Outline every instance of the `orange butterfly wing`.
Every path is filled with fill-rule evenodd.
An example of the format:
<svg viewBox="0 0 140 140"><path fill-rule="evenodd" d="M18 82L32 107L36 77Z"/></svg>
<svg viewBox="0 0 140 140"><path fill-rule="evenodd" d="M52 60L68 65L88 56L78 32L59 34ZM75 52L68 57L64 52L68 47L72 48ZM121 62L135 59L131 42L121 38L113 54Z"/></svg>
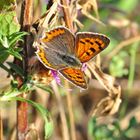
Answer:
<svg viewBox="0 0 140 140"><path fill-rule="evenodd" d="M48 68L56 70L58 70L66 67L66 65L63 61L61 57L63 55L67 55L65 54L72 55L73 56L75 48L74 50L75 44L74 46L75 40L75 36L66 28L62 27L58 27L56 28L51 30L47 32L45 32L44 36L37 41L35 45L37 46L37 49L36 54L41 62Z"/></svg>
<svg viewBox="0 0 140 140"><path fill-rule="evenodd" d="M90 33L78 33L75 40L74 35L66 28L60 27L59 27L55 29L54 29L49 32L46 32L44 37L40 40L45 46L45 48L37 46L39 47L39 49L36 53L42 63L49 68L52 68L58 70L64 77L77 86L81 87L81 88L85 89L87 88L87 84L85 79L84 74L80 69L69 67L65 68L64 69L65 65L60 63L57 59L57 49L61 54L61 52L64 53L74 54L75 53L77 57L80 61L82 63L84 63L90 60L108 46L108 45L110 41L106 36L100 34ZM75 45L74 43L75 41Z"/></svg>
<svg viewBox="0 0 140 140"><path fill-rule="evenodd" d="M77 33L76 38L76 45L75 52L77 56L82 63L84 63L90 60L91 59L107 47L110 41L106 36L101 34L95 33Z"/></svg>
<svg viewBox="0 0 140 140"><path fill-rule="evenodd" d="M44 45L45 43L45 46L52 49L57 50L60 52L64 53L68 53L72 54L74 53L74 49L75 37L72 33L71 31L66 28L62 27L59 27L55 28L49 31L50 32L45 32L45 33L44 37L40 40Z"/></svg>
<svg viewBox="0 0 140 140"><path fill-rule="evenodd" d="M82 87L80 88L86 89L87 88L87 84L85 79L84 74L80 69L77 69L69 67L64 69L63 69L59 71L64 77L77 86Z"/></svg>

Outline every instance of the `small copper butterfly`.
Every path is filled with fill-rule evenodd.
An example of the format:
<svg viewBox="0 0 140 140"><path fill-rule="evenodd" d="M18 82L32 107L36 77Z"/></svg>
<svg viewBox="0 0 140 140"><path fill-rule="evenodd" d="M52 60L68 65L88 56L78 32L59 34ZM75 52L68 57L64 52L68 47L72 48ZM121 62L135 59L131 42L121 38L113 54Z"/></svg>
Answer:
<svg viewBox="0 0 140 140"><path fill-rule="evenodd" d="M56 28L51 30L47 32L45 32L44 36L38 39L37 48L36 54L43 65L44 65L48 68L54 70L56 70L72 83L81 88L85 89L87 88L87 84L85 78L84 73L82 70L82 64L86 63L103 50L107 47L110 41L109 38L104 35L96 33L88 32L79 32L75 35L68 29L65 27L58 27Z"/></svg>

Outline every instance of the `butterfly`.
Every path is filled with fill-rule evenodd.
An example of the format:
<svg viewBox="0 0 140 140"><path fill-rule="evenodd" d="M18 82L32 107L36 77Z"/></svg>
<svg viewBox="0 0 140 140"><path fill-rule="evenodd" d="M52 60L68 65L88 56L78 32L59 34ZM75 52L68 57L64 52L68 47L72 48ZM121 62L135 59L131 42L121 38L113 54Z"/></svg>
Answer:
<svg viewBox="0 0 140 140"><path fill-rule="evenodd" d="M44 33L44 34L40 39L39 37L36 54L41 63L48 68L57 71L73 84L81 88L86 89L87 85L84 73L82 70L82 65L90 60L99 53L107 47L110 41L109 38L102 34L95 33L89 32L79 32L74 35L70 30L65 27L58 27Z"/></svg>

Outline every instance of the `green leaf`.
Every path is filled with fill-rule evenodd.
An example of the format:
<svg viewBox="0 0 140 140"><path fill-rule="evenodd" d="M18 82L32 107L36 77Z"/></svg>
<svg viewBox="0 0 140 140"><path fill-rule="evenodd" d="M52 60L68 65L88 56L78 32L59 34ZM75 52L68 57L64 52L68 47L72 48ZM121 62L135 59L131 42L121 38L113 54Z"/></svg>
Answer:
<svg viewBox="0 0 140 140"><path fill-rule="evenodd" d="M96 118L94 117L95 118L91 118L88 123L88 133L91 137L92 136L94 131L95 131L96 127Z"/></svg>
<svg viewBox="0 0 140 140"><path fill-rule="evenodd" d="M1 27L0 30L0 34L6 36L18 31L19 31L20 27L20 26L17 19L16 14L16 0L0 0L0 23Z"/></svg>
<svg viewBox="0 0 140 140"><path fill-rule="evenodd" d="M4 63L4 61L8 58L9 54L7 51L7 48L1 47L0 48L0 63Z"/></svg>
<svg viewBox="0 0 140 140"><path fill-rule="evenodd" d="M18 47L13 49L17 52L20 52L24 49L20 47Z"/></svg>
<svg viewBox="0 0 140 140"><path fill-rule="evenodd" d="M11 69L15 71L18 75L23 76L24 76L24 73L21 67L13 63L9 62L6 63L10 66Z"/></svg>
<svg viewBox="0 0 140 140"><path fill-rule="evenodd" d="M128 73L128 69L125 68L125 59L128 55L127 52L123 51L122 51L117 55L116 55L113 57L109 66L109 70L111 74L112 75L118 77L122 77L123 75L127 75Z"/></svg>
<svg viewBox="0 0 140 140"><path fill-rule="evenodd" d="M14 81L14 86L11 87L13 88L9 87L11 88L6 90L8 91L4 91L3 96L0 96L0 101L6 101L15 100L16 96L20 96L19 95L24 93L27 92L28 92L34 89L31 85L26 83L22 85L22 87L18 89L17 86L19 84L15 84L15 83Z"/></svg>
<svg viewBox="0 0 140 140"><path fill-rule="evenodd" d="M120 125L118 121L115 121L113 124L113 125L116 129L117 130L121 131Z"/></svg>
<svg viewBox="0 0 140 140"><path fill-rule="evenodd" d="M45 108L41 105L28 99L23 98L19 97L16 97L19 95L26 92L33 90L32 86L29 84L26 83L19 89L15 87L17 86L14 86L15 88L12 88L11 90L11 88L6 92L2 95L4 96L0 96L0 101L11 101L16 100L24 102L27 102L36 108L42 116L45 121L45 127L44 125L45 133L45 138L47 139L52 135L53 129L53 124L50 114L46 108ZM16 82L15 85L17 85Z"/></svg>
<svg viewBox="0 0 140 140"><path fill-rule="evenodd" d="M120 9L121 9L126 12L130 12L131 13L136 7L139 3L139 0L131 0L127 1L123 0L118 1L118 4L115 6Z"/></svg>
<svg viewBox="0 0 140 140"><path fill-rule="evenodd" d="M15 98L14 99L24 102L27 102L36 108L42 116L44 118L45 122L45 139L47 139L52 135L53 129L53 122L50 115L49 111L41 105L28 99L23 98L19 97L17 97Z"/></svg>
<svg viewBox="0 0 140 140"><path fill-rule="evenodd" d="M130 139L131 137L131 139L135 137L135 136L139 134L140 133L136 131L138 131L137 128L138 124L139 124L134 116L130 119L130 120L128 128L127 127L124 131L124 136Z"/></svg>
<svg viewBox="0 0 140 140"><path fill-rule="evenodd" d="M9 70L11 69L9 69L4 65L1 63L0 62L0 67L6 71L10 74L11 74L13 73Z"/></svg>
<svg viewBox="0 0 140 140"><path fill-rule="evenodd" d="M9 11L10 8L12 12L13 8L14 10L16 0L0 0L0 12L4 11L3 12Z"/></svg>
<svg viewBox="0 0 140 140"><path fill-rule="evenodd" d="M17 58L21 60L22 60L22 57L20 53L11 48L10 48L6 51L11 55L12 55Z"/></svg>
<svg viewBox="0 0 140 140"><path fill-rule="evenodd" d="M129 125L127 129L127 130L137 125L138 123L135 117L132 117L130 120Z"/></svg>
<svg viewBox="0 0 140 140"><path fill-rule="evenodd" d="M0 39L0 43L1 47L9 48L9 45L8 40L6 36L2 36L1 34Z"/></svg>
<svg viewBox="0 0 140 140"><path fill-rule="evenodd" d="M52 89L48 86L40 84L35 84L36 87L41 89L47 92L52 93L53 93Z"/></svg>
<svg viewBox="0 0 140 140"><path fill-rule="evenodd" d="M16 42L20 40L21 38L22 37L26 35L28 35L28 33L26 32L16 32L12 34L8 37L9 41L9 46L12 47L16 44Z"/></svg>
<svg viewBox="0 0 140 140"><path fill-rule="evenodd" d="M7 59L9 55L12 55L17 58L21 60L22 60L22 57L19 52L23 49L21 48L13 48L9 47L9 44L7 39L6 38L7 42L6 44L6 41L2 40L1 36L0 38L0 44L1 42L0 47L0 63L2 63Z"/></svg>
<svg viewBox="0 0 140 140"><path fill-rule="evenodd" d="M14 33L14 32L18 32L20 28L20 26L17 21L16 16L16 12L15 11L13 12L5 12L0 14L0 26L1 24L0 30L0 34L6 36L8 36Z"/></svg>

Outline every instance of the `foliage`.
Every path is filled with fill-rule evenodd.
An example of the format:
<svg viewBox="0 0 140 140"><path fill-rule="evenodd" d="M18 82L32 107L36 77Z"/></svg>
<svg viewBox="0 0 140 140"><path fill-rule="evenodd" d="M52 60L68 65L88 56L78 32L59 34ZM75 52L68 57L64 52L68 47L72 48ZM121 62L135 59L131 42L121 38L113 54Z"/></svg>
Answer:
<svg viewBox="0 0 140 140"><path fill-rule="evenodd" d="M87 120L87 112L89 111L90 105L98 100L99 96L103 96L103 90L98 88L98 84L91 79L91 88L83 95L80 91L80 97L76 94L72 94L74 100L73 104L74 112L78 116L67 116L69 110L72 106L68 98L68 107L62 107L65 102L65 95L67 98L67 92L71 91L78 94L79 90L70 90L66 88L60 88L60 94L64 99L52 99L52 94L49 102L47 99L47 108L40 104L32 100L19 97L22 93L27 93L35 91L38 88L50 93L53 93L52 89L47 86L43 86L39 84L35 84L29 75L26 75L24 69L20 66L12 62L8 62L8 58L11 57L20 61L22 63L24 59L23 48L20 47L24 41L24 37L32 35L28 33L20 31L20 25L18 22L15 10L15 0L0 0L0 26L1 24L0 33L0 67L8 73L12 77L11 84L5 89L0 89L0 102L17 101L26 102L35 108L41 115L45 122L44 130L46 139L50 138L53 132L56 137L60 133L58 137L61 139L63 135L57 130L61 131L60 118L63 123L65 116L62 112L66 113L66 123L64 127L70 129L70 134L74 131L81 138L95 140L122 140L139 139L139 120L136 115L137 111L131 113L131 119L127 118L130 114L126 114L132 111L135 107L139 106L139 101L137 91L139 92L139 88L135 88L135 84L140 78L140 74L139 69L140 65L139 60L140 56L139 49L139 44L140 40L139 33L140 30L139 25L140 20L139 11L139 0L131 0L127 1L123 0L103 0L90 4L91 0L87 0L79 2L72 0L73 9L70 7L71 11L74 15L72 16L74 27L82 31L100 32L110 37L111 42L109 46L101 55L101 68L119 81L120 85L122 81L126 81L122 87L123 97L121 108L115 117L113 115L113 122L109 122L106 118L104 122L100 124L100 120L97 118L91 118L89 121L86 136L85 135L85 120ZM54 8L50 9L51 13L46 15L50 18L46 20L49 23L48 28L52 27L58 23L64 24L61 4L58 4L58 9ZM40 15L39 11L46 12L46 4L40 5L38 0L36 0L34 6L34 12L38 11L37 15ZM19 89L18 83L15 79L15 75L19 75L24 80L22 85ZM71 129L71 123L70 119L75 117L75 122L76 130L72 130ZM123 119L127 119L127 127L123 129ZM53 124L50 112L55 116L54 121L57 124ZM37 98L43 98L42 92ZM89 77L92 78L93 74L89 73ZM56 104L57 100L60 108ZM34 13L34 14L36 18L36 13ZM47 8L49 8L48 4Z"/></svg>
<svg viewBox="0 0 140 140"><path fill-rule="evenodd" d="M130 120L130 121L126 129L122 129L120 124L119 121L115 120L113 123L109 124L97 124L96 118L92 118L89 122L88 127L89 136L90 134L91 136L94 140L128 140L132 138L132 137L136 135L135 131L137 130L138 123L135 118L136 117L132 117Z"/></svg>
<svg viewBox="0 0 140 140"><path fill-rule="evenodd" d="M20 30L20 26L18 23L15 10L12 10L14 5L15 1L1 1L0 4L0 12L1 10L0 17L0 26L1 24L0 33L0 67L6 71L11 75L9 76L20 75L23 79L24 77L24 72L22 68L18 65L12 62L7 62L8 57L11 56L21 61L23 60L23 56L22 54L23 48L20 47L20 44L24 41L23 38L24 36L29 35L27 32L21 32ZM30 92L34 90L33 86L28 79L19 89L18 84L19 83L15 80L11 81L11 85L5 90L0 89L0 102L12 101L16 101L27 102L38 110L42 117L45 121L45 127L44 125L45 135L46 140L52 133L53 129L53 125L50 114L48 111L48 110L38 103L35 102L31 100L20 97L18 96L24 93ZM50 91L47 87L45 90ZM11 7L11 11L10 9Z"/></svg>
<svg viewBox="0 0 140 140"><path fill-rule="evenodd" d="M128 58L128 55L126 51L121 51L119 54L113 57L111 62L109 66L109 70L111 74L112 75L116 77L123 77L123 76L128 74L128 70L129 69L125 68L125 61L124 61L127 56Z"/></svg>

